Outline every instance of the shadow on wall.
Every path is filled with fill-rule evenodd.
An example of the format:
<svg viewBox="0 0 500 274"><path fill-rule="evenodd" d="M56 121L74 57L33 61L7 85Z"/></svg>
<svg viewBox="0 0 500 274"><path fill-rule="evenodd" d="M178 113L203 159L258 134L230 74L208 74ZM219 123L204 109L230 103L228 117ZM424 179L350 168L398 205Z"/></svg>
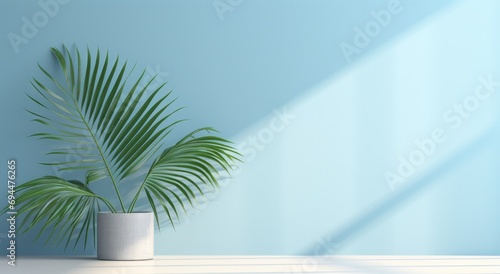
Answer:
<svg viewBox="0 0 500 274"><path fill-rule="evenodd" d="M427 189L437 184L445 182L444 177L459 166L473 158L478 152L490 149L497 144L500 128L497 123L495 127L483 133L465 146L446 158L427 172L417 177L392 195L362 214L354 217L352 221L344 226L328 235L324 235L323 239L328 239L328 241L313 245L301 252L301 255L310 255L317 256L338 254L342 252L342 248L348 245L350 241L363 231L367 229L376 222L382 219L392 212L397 210Z"/></svg>
<svg viewBox="0 0 500 274"><path fill-rule="evenodd" d="M72 41L79 45L91 44L103 44L115 53L145 61L149 70L171 82L181 99L181 105L188 105L193 123L211 124L229 136L237 135L255 122L266 118L268 114L300 96L319 82L340 72L345 68L356 62L426 18L450 5L454 1L348 1L341 3L327 0L311 3L307 1L242 1L229 12L224 13L223 20L213 4L219 2L214 1L203 7L195 6L189 0L166 4L156 1L145 3L127 2L129 10L141 10L141 14L131 19L130 14L116 14L116 2L100 3L97 12L95 5L73 1L61 7L60 16L55 16L25 45L21 45L18 53L8 57L12 60L24 60L24 54L48 53L47 49L56 41ZM22 28L17 17L4 30L22 35ZM22 244L19 249L25 254L36 254L40 249ZM24 4L22 14L36 14L35 7ZM108 34L110 30L129 33L110 40ZM147 51L137 52L137 48L143 48L142 41L147 41ZM26 65L36 69L31 60L19 65L20 69ZM87 16L93 14L94 21L87 24ZM164 26L182 26L169 29ZM130 43L130 37L134 37L134 42ZM22 238L31 241L32 237ZM112 20L108 14L114 14ZM16 83L9 83L13 88Z"/></svg>
<svg viewBox="0 0 500 274"><path fill-rule="evenodd" d="M204 114L195 118L196 121L218 121L223 131L233 135L259 120L263 119L273 111L301 96L313 86L325 79L334 76L339 72L355 63L427 18L458 2L454 1L421 1L399 0L367 1L360 0L339 2L324 0L312 3L305 1L243 1L230 12L227 12L224 20L206 28L193 23L189 30L191 32L203 30L205 34L200 37L188 36L184 43L204 45L202 49L190 48L194 60L184 60L186 68L182 77L196 76L197 82L182 80L187 85L176 90L189 94L184 98L196 97L200 99L188 105ZM182 51L179 47L172 52Z"/></svg>
<svg viewBox="0 0 500 274"><path fill-rule="evenodd" d="M131 1L119 3L131 11L141 10L140 15L116 14L115 9L117 2L100 3L97 9L95 4L53 0L55 4L51 6L8 3L3 12L12 11L6 15L9 23L2 27L3 32L8 34L7 57L17 64L16 59L37 53L45 54L45 50L60 43L97 46L133 60L141 60L152 74L158 74L162 80L167 80L180 96L182 105L188 105L194 120L204 124L208 121L216 121L214 126L231 135L236 134L246 127L263 118L275 109L286 104L320 81L335 74L396 37L421 21L458 1L358 0L340 2L324 0L311 2L298 0L264 1L235 1L217 0L194 4L190 1L163 2L153 1L145 3ZM109 31L128 34L109 39ZM93 22L85 23L89 13L94 18ZM23 65L35 66L32 62ZM19 42L28 39L29 43Z"/></svg>

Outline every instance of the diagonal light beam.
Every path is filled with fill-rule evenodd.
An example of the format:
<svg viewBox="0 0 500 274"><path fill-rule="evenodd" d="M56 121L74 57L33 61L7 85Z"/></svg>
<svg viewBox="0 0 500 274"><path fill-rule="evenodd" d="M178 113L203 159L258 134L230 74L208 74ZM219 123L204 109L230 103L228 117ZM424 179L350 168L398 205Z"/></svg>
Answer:
<svg viewBox="0 0 500 274"><path fill-rule="evenodd" d="M321 249L317 244L306 249L302 254L309 255L332 255L340 244L344 243L357 234L363 229L393 209L402 204L433 183L438 182L437 179L457 165L468 159L468 157L492 142L500 139L498 133L498 128L497 123L493 127L482 134L461 149L454 153L439 165L425 174L415 180L405 188L392 197L382 202L373 209L360 216L346 225L337 232L332 233L328 239L330 239L326 245L320 245Z"/></svg>

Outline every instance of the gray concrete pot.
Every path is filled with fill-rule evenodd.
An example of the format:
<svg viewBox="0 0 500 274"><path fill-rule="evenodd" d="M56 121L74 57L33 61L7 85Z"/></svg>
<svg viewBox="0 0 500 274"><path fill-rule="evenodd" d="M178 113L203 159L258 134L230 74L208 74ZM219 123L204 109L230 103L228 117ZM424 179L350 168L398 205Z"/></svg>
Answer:
<svg viewBox="0 0 500 274"><path fill-rule="evenodd" d="M103 260L148 260L153 259L154 253L154 216L152 212L119 213L103 212L98 212L97 235L97 258Z"/></svg>

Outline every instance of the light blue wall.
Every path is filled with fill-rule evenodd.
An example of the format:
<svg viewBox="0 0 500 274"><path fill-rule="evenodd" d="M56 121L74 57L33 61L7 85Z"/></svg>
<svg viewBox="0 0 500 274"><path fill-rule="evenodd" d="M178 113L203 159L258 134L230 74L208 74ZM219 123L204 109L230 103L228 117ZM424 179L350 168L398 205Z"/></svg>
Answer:
<svg viewBox="0 0 500 274"><path fill-rule="evenodd" d="M500 254L500 198L500 184L498 124L500 86L493 86L491 91L481 86L485 78L500 82L499 1L435 1L379 0L375 1L281 0L75 1L21 1L1 0L0 5L0 84L1 150L3 162L14 157L18 161L19 183L54 172L39 165L48 145L25 137L37 130L24 110L31 106L24 93L33 93L28 80L40 74L36 67L37 62L48 68L56 69L48 47L63 45L106 49L161 76L180 98L179 104L189 107L182 113L190 119L189 127L212 125L236 142L246 157L246 162L232 180L224 181L220 192L210 194L173 230L168 227L156 235L156 254L311 254L321 246L330 245L330 251L342 254ZM62 248L50 248L31 243L34 233L19 237L18 254L63 254ZM9 39L9 32L22 36L23 18L33 22L33 16L40 20L38 30L16 47ZM409 157L418 164L403 182L389 184L385 177L390 171L398 176L398 166ZM432 138L435 128L441 136L435 147L428 145L429 154L419 163L422 149L415 142ZM464 103L471 109L460 125L453 106ZM42 3L57 3L44 23ZM6 246L7 222L0 223L0 245ZM355 28L366 29L373 31L371 38L359 36ZM360 47L347 56L342 50L357 42ZM78 248L65 254L91 254L95 251ZM377 16L386 20L383 27L375 20ZM216 5L230 9L217 13ZM479 85L479 96L474 93Z"/></svg>

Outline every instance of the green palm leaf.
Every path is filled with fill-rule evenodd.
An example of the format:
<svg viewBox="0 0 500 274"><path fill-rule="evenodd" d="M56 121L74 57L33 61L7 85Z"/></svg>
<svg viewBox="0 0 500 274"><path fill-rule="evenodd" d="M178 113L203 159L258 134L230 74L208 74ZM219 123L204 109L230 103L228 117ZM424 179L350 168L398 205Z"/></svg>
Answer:
<svg viewBox="0 0 500 274"><path fill-rule="evenodd" d="M214 136L206 136L196 137L196 135L202 131L211 132L216 131L212 128L202 128L188 134L173 146L166 149L155 161L152 165L140 189L129 208L131 213L140 194L140 190L144 189L151 207L155 208L158 201L159 202L173 225L172 217L170 213L171 208L178 218L178 215L174 202L175 200L185 211L185 205L183 201L175 191L179 192L192 206L192 199L196 199L195 191L202 195L204 194L198 183L208 184L217 187L218 167L221 167L228 172L232 168L232 164L237 160L238 152L232 147L230 142L222 138ZM158 213L154 211L158 227L160 227ZM154 196L156 199L149 198Z"/></svg>
<svg viewBox="0 0 500 274"><path fill-rule="evenodd" d="M145 101L140 101L149 86L149 82L141 91L136 92L137 87L142 80L144 73L133 83L131 88L125 92L127 67L126 63L120 66L118 57L109 69L109 57L107 53L101 65L101 55L99 50L94 60L87 49L87 57L86 70L82 70L82 59L78 50L76 64L67 48L62 52L52 47L52 52L58 61L67 83L62 84L53 76L40 66L42 71L57 89L53 90L40 81L34 79L32 84L44 100L31 99L46 109L51 110L56 117L50 119L43 115L36 114L36 121L56 130L52 132L45 132L34 134L36 137L64 142L73 147L83 140L90 140L93 147L90 154L85 157L72 157L76 160L50 163L63 171L69 171L83 169L89 170L86 176L88 183L98 180L109 178L116 192L121 209L125 212L125 206L118 188L119 182L139 169L162 145L161 140L165 138L169 127L159 127L169 116L177 111L166 112L167 106L160 105L169 97L170 93L162 96L157 96L161 87L151 94ZM71 151L63 150L57 150L50 153L65 156L73 156Z"/></svg>
<svg viewBox="0 0 500 274"><path fill-rule="evenodd" d="M25 232L29 231L38 225L42 226L37 236L37 240L48 227L52 228L52 232L47 238L46 243L51 242L59 244L66 239L66 248L72 239L75 228L79 230L74 246L84 234L84 243L86 248L89 233L95 234L95 217L98 207L98 201L111 206L108 200L95 194L81 182L72 180L70 181L54 176L46 176L20 185L17 189L18 195L16 200L19 206L18 215L26 214L25 219L21 222L20 227Z"/></svg>
<svg viewBox="0 0 500 274"><path fill-rule="evenodd" d="M27 95L40 110L27 110L34 117L33 121L44 126L47 130L31 135L40 139L52 140L65 147L52 150L46 154L59 160L41 164L55 167L61 171L86 171L83 182L51 176L42 177L21 185L19 191L20 214L24 214L23 226L28 225L26 232L40 226L39 236L49 227L54 228L47 241L54 241L59 244L66 239L66 248L72 239L77 244L81 239L86 243L95 228L96 213L103 205L113 212L133 212L140 197L144 197L154 213L158 227L163 212L173 225L181 208L185 213L187 205L192 205L198 195L204 195L200 183L218 187L217 179L220 171L229 173L241 155L234 149L229 141L213 135L216 131L211 128L201 128L190 133L170 147L163 148L170 133L184 119L173 119L174 115L183 108L173 106L176 99L171 99L172 92L162 92L165 83L150 92L154 77L141 87L145 77L145 71L133 80L129 80L133 74L126 63L121 63L119 57L113 60L107 54L103 55L98 50L94 58L88 48L84 59L77 48L73 56L65 46L62 51L55 48L50 49L59 64L60 71L52 72L38 65L44 76L44 80L33 79L31 83L38 95ZM132 201L124 201L119 186L121 182L133 175L146 164L150 164L145 180L140 183ZM106 199L94 193L90 188L94 182L109 183L114 189L116 197ZM79 146L91 147L84 152L78 150Z"/></svg>

